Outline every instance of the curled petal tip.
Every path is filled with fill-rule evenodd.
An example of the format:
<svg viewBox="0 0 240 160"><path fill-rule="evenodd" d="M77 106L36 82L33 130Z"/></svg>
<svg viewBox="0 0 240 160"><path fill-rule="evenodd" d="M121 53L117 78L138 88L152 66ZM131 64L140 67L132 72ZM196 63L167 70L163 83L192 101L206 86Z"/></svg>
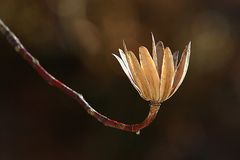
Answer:
<svg viewBox="0 0 240 160"><path fill-rule="evenodd" d="M191 45L191 41L190 41L187 46L186 49L187 47L187 53L188 51L190 55Z"/></svg>
<svg viewBox="0 0 240 160"><path fill-rule="evenodd" d="M125 41L123 39L123 45L124 51L126 54L128 50L127 49Z"/></svg>
<svg viewBox="0 0 240 160"><path fill-rule="evenodd" d="M153 32L151 32L151 35L154 39L154 35Z"/></svg>
<svg viewBox="0 0 240 160"><path fill-rule="evenodd" d="M155 39L153 33L151 32L152 41L152 45L156 46L155 45Z"/></svg>
<svg viewBox="0 0 240 160"><path fill-rule="evenodd" d="M188 48L191 48L191 40L188 44Z"/></svg>
<svg viewBox="0 0 240 160"><path fill-rule="evenodd" d="M114 56L117 60L119 57L119 56L113 53L112 52L112 56Z"/></svg>
<svg viewBox="0 0 240 160"><path fill-rule="evenodd" d="M123 50L119 48L118 50L120 54L122 51Z"/></svg>

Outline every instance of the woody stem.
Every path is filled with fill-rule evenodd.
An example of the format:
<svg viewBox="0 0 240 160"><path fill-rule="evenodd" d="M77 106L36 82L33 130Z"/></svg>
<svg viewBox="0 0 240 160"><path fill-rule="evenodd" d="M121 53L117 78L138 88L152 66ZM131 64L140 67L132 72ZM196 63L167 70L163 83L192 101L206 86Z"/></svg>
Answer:
<svg viewBox="0 0 240 160"><path fill-rule="evenodd" d="M64 93L76 100L87 112L89 114L95 118L104 125L110 127L130 132L138 132L142 129L148 126L153 120L155 118L160 106L158 105L151 105L150 108L149 113L147 117L142 123L136 124L125 124L111 119L101 114L91 107L88 103L83 97L83 96L66 85L62 82L57 79L49 73L44 69L36 58L32 56L30 52L28 52L13 32L11 32L9 28L3 23L1 19L0 20L0 31L6 38L9 43L15 50L18 54L22 56L24 60L28 62L39 75L50 85L56 88L57 88Z"/></svg>

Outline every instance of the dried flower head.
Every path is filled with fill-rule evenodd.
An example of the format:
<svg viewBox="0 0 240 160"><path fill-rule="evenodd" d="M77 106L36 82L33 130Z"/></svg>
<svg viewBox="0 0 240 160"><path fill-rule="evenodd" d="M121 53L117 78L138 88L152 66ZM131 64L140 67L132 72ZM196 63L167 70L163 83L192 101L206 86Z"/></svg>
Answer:
<svg viewBox="0 0 240 160"><path fill-rule="evenodd" d="M133 52L128 50L124 42L123 43L124 51L119 49L120 56L113 54L117 59L125 73L136 90L137 90L141 97L147 101L149 101L153 104L159 104L164 101L171 97L176 91L182 83L187 71L189 63L190 54L191 42L186 46L183 52L179 64L178 61L178 51L173 53L173 55L169 47L165 48L162 42L160 40L156 45L155 43L154 37L152 33L152 57L147 48L143 46L139 47L139 61Z"/></svg>

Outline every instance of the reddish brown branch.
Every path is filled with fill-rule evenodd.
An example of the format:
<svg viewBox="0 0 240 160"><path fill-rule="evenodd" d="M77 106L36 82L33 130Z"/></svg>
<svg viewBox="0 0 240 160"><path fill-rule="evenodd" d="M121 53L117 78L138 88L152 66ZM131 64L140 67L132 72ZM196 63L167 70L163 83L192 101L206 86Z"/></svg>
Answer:
<svg viewBox="0 0 240 160"><path fill-rule="evenodd" d="M57 88L69 96L73 98L78 101L78 102L87 112L88 113L95 118L100 122L106 126L130 132L140 133L140 130L148 126L155 118L159 109L160 105L151 105L150 108L149 113L147 117L142 123L136 124L126 124L110 119L107 117L101 114L92 108L83 97L83 96L72 89L60 81L58 80L49 73L40 65L39 61L28 52L15 35L0 19L0 32L5 36L12 47L14 47L15 51L21 55L34 69L48 84L52 86Z"/></svg>

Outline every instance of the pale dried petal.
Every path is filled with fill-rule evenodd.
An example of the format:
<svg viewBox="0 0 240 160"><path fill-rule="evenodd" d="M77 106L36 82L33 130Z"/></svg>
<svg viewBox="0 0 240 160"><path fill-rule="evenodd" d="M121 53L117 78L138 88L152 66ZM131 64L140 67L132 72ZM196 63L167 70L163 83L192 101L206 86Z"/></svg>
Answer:
<svg viewBox="0 0 240 160"><path fill-rule="evenodd" d="M153 33L151 33L152 41L152 52L153 60L155 64L156 68L158 68L157 57L156 47L155 40Z"/></svg>
<svg viewBox="0 0 240 160"><path fill-rule="evenodd" d="M149 84L143 71L142 70L140 65L136 57L133 52L129 51L126 54L127 59L129 66L130 69L135 82L136 82L137 85L140 89L142 94L141 95L144 99L149 100L151 100L151 93L149 88Z"/></svg>
<svg viewBox="0 0 240 160"><path fill-rule="evenodd" d="M143 71L146 77L148 82L149 82L149 87L152 94L151 100L152 99L154 101L158 101L160 92L159 94L160 85L159 87L160 82L157 70L156 71L156 67L152 58L146 47L142 46L139 49L140 63Z"/></svg>
<svg viewBox="0 0 240 160"><path fill-rule="evenodd" d="M134 83L134 87L139 91L141 90L136 86L136 82L135 82L129 67L127 59L125 54L120 48L119 51L121 58L123 62L126 67L127 71L128 70L130 77ZM126 46L125 44L125 48L126 50Z"/></svg>
<svg viewBox="0 0 240 160"><path fill-rule="evenodd" d="M173 54L174 67L175 71L177 69L178 59L179 51L175 51Z"/></svg>
<svg viewBox="0 0 240 160"><path fill-rule="evenodd" d="M123 59L122 59L116 55L114 53L113 56L117 59L123 70L127 76L131 83L138 92L141 93L140 90L135 83L133 78L129 69L124 63Z"/></svg>
<svg viewBox="0 0 240 160"><path fill-rule="evenodd" d="M161 80L161 72L163 60L164 50L164 46L162 41L159 41L156 45L156 52L155 56L153 53L153 59L155 64L156 64L159 77Z"/></svg>
<svg viewBox="0 0 240 160"><path fill-rule="evenodd" d="M125 53L120 49L119 48L119 52L122 60L127 69L128 69L131 76L133 78L131 73L129 67L126 57Z"/></svg>
<svg viewBox="0 0 240 160"><path fill-rule="evenodd" d="M179 87L183 81L187 72L187 71L189 64L191 46L191 42L189 42L189 43L185 48L182 54L182 56L176 71L173 85L171 93L168 98L170 98L176 91Z"/></svg>
<svg viewBox="0 0 240 160"><path fill-rule="evenodd" d="M175 72L174 71L174 66L173 57L170 49L167 47L164 51L163 61L162 68L161 78L160 91L160 100L161 102L165 100L169 95L173 84L174 76Z"/></svg>
<svg viewBox="0 0 240 160"><path fill-rule="evenodd" d="M124 40L123 39L123 44L124 52L127 53L127 51L128 51Z"/></svg>

